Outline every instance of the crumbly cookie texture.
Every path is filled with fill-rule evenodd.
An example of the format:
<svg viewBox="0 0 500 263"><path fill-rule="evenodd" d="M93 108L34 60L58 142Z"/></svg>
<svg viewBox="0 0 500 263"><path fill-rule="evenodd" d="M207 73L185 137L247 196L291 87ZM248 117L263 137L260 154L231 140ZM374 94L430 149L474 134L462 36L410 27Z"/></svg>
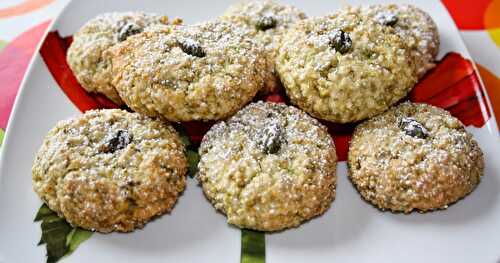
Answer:
<svg viewBox="0 0 500 263"><path fill-rule="evenodd" d="M277 70L291 102L310 114L318 118L340 123L355 122L375 115L384 111L401 99L413 88L417 80L413 64L408 50L402 39L395 33L393 28L381 25L363 15L359 8L349 8L327 16L310 18L297 22L283 38L282 44L279 50L276 65Z"/></svg>
<svg viewBox="0 0 500 263"><path fill-rule="evenodd" d="M113 67L114 77L113 81L120 95L129 107L138 112L151 116L159 116L171 121L215 120L227 117L235 113L251 100L263 85L262 73L266 67L266 60L262 51L249 37L246 30L221 21L211 21L195 25L158 27L156 30L131 37L113 49Z"/></svg>
<svg viewBox="0 0 500 263"><path fill-rule="evenodd" d="M182 21L178 19L171 21L165 16L140 12L126 12L118 13L114 12L101 14L86 23L79 31L74 34L72 43L67 53L67 60L69 65L82 87L89 92L102 93L114 102L121 105L123 103L115 89L111 83L112 76L110 59L106 51L111 47L133 35L142 32L151 26L173 24L180 24Z"/></svg>
<svg viewBox="0 0 500 263"><path fill-rule="evenodd" d="M438 56L440 42L438 30L436 25L432 18L424 11L412 5L400 4L402 5L390 4L385 5L373 5L362 7L363 13L377 22L383 25L393 27L398 35L402 38L409 48L411 53L412 58L415 62L417 74L420 79L426 72L434 67L437 54Z"/></svg>
<svg viewBox="0 0 500 263"><path fill-rule="evenodd" d="M484 166L483 153L470 133L465 130L462 123L444 110L426 104L404 103L359 125L356 129L350 145L348 157L349 177L363 198L381 209L408 213L414 210L422 212L438 209L443 209L470 193L478 184L483 174Z"/></svg>
<svg viewBox="0 0 500 263"><path fill-rule="evenodd" d="M335 198L336 176L336 156L334 144L325 127L316 120L294 107L283 104L257 102L250 104L228 120L220 122L213 126L203 139L199 151L201 156L197 177L207 198L211 201L215 208L227 215L228 222L239 227L263 231L275 231L297 226L306 220L324 213Z"/></svg>
<svg viewBox="0 0 500 263"><path fill-rule="evenodd" d="M306 14L294 6L281 4L268 0L258 1L247 1L236 4L228 8L225 13L221 18L240 27L244 27L248 29L252 39L256 40L265 49L268 65L268 69L262 73L266 74L264 87L262 93L268 93L276 91L280 86L280 82L275 69L275 60L282 36L292 25L298 21L306 18Z"/></svg>
<svg viewBox="0 0 500 263"><path fill-rule="evenodd" d="M82 116L59 122L47 135L36 157L32 170L33 189L49 207L72 224L87 229L106 233L113 231L128 232L141 227L153 217L171 211L178 197L185 187L185 177L187 166L183 145L174 129L161 121L142 116L136 113L130 113L120 110L88 111Z"/></svg>

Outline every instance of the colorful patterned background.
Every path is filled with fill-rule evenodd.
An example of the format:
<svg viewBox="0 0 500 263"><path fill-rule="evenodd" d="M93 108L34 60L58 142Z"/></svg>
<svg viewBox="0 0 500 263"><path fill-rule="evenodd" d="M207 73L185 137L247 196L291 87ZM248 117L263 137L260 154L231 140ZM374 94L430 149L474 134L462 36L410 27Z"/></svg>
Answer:
<svg viewBox="0 0 500 263"><path fill-rule="evenodd" d="M0 5L0 78L1 82L0 91L0 146L2 141L10 113L22 79L32 56L51 19L55 17L69 0L1 0ZM463 38L479 70L491 100L497 120L500 119L500 7L500 0L476 0L472 1L442 0L448 9L460 30Z"/></svg>

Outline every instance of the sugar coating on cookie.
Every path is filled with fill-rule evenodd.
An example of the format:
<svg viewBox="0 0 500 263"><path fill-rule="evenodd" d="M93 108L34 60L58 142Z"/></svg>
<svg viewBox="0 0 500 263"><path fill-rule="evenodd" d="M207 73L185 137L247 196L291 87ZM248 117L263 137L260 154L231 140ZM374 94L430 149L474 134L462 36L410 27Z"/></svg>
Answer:
<svg viewBox="0 0 500 263"><path fill-rule="evenodd" d="M412 58L415 62L417 74L420 78L429 70L435 66L435 59L438 54L440 42L438 30L435 23L428 13L412 5L403 4L399 5L395 4L388 4L386 5L372 5L362 7L363 13L383 25L393 27L398 35L400 35L411 51Z"/></svg>
<svg viewBox="0 0 500 263"><path fill-rule="evenodd" d="M111 69L111 64L106 52L109 48L125 40L130 36L142 32L151 26L172 24L178 24L181 22L178 18L170 22L168 17L149 13L139 12L114 12L101 14L87 22L79 31L74 34L72 43L67 52L67 61L75 76L84 89L89 92L102 93L114 102L121 105L123 103L115 89L110 83L112 78Z"/></svg>
<svg viewBox="0 0 500 263"><path fill-rule="evenodd" d="M171 211L180 193L184 190L186 182L187 161L184 155L184 147L175 130L167 124L135 113L130 113L120 110L94 110L77 117L59 122L46 136L33 164L32 173L33 188L43 201L53 210L73 225L105 233L113 231L127 232L141 227L153 217Z"/></svg>
<svg viewBox="0 0 500 263"><path fill-rule="evenodd" d="M295 107L282 104L258 102L250 104L226 121L219 122L204 136L199 151L201 157L198 167L199 171L197 175L206 196L216 209L227 215L228 222L239 227L265 231L275 231L297 226L309 219L325 212L335 198L336 176L336 156L334 144L325 127L317 121Z"/></svg>
<svg viewBox="0 0 500 263"><path fill-rule="evenodd" d="M262 45L265 51L268 62L268 69L263 73L266 73L265 80L265 85L263 91L265 93L276 91L280 85L278 76L275 71L275 62L277 51L280 45L281 38L286 31L294 24L298 21L306 18L306 14L294 6L282 4L267 0L247 1L235 4L229 7L221 18L240 27L244 27L248 29L252 38Z"/></svg>
<svg viewBox="0 0 500 263"><path fill-rule="evenodd" d="M283 38L282 44L279 50L276 64L277 70L291 102L310 114L318 118L340 123L355 122L379 114L404 97L413 87L417 80L413 64L408 50L402 39L395 33L393 28L381 25L363 15L359 8L347 8L331 15L306 19L298 22Z"/></svg>
<svg viewBox="0 0 500 263"><path fill-rule="evenodd" d="M407 102L393 108L385 113L364 122L356 128L350 145L348 157L349 177L363 198L383 210L408 213L414 210L422 212L438 209L442 209L462 198L475 189L483 175L484 165L483 154L479 146L470 133L465 130L463 124L457 119L444 110L429 105L411 103Z"/></svg>
<svg viewBox="0 0 500 263"><path fill-rule="evenodd" d="M155 30L131 37L113 49L113 68L114 76L113 83L126 104L135 111L152 116L159 116L171 121L215 120L227 117L233 114L251 100L263 85L262 73L266 67L266 60L262 51L249 37L246 30L221 21L211 21L195 25L159 27Z"/></svg>

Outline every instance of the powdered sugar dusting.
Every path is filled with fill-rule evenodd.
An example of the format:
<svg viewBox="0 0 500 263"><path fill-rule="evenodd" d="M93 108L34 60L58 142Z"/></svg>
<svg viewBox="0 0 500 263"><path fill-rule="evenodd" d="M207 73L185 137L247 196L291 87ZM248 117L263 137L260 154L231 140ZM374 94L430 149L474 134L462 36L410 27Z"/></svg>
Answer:
<svg viewBox="0 0 500 263"><path fill-rule="evenodd" d="M244 227L261 230L277 230L298 225L304 220L323 212L334 198L335 192L335 166L336 158L333 143L325 128L315 120L296 108L282 104L258 102L250 104L228 120L215 124L203 139L200 149L201 158L198 177L207 195L216 208L226 213L229 222ZM291 211L302 211L299 216Z"/></svg>
<svg viewBox="0 0 500 263"><path fill-rule="evenodd" d="M430 69L435 66L434 61L439 49L439 37L437 27L431 17L424 11L412 5L403 5L390 4L386 5L374 5L362 7L363 12L369 17L373 18L380 23L385 25L388 21L392 21L389 26L393 27L397 34L401 36L405 41L412 52L412 56L416 62L417 74L421 77Z"/></svg>
<svg viewBox="0 0 500 263"><path fill-rule="evenodd" d="M47 205L72 224L84 228L102 232L121 231L127 232L143 226L152 217L169 211L175 203L178 195L184 190L187 166L182 143L173 128L158 120L154 120L141 115L120 110L97 110L87 112L81 116L59 122L48 134L36 157L32 170L34 189Z"/></svg>
<svg viewBox="0 0 500 263"><path fill-rule="evenodd" d="M136 12L113 12L99 15L87 22L79 31L74 34L73 42L68 50L67 57L68 63L76 77L78 81L87 91L92 92L102 93L118 105L124 104L111 82L113 76L111 72L111 63L107 53L108 49L132 36L141 32L153 26L164 25L171 23L178 24L182 21L176 19L169 21L168 17L150 13Z"/></svg>
<svg viewBox="0 0 500 263"><path fill-rule="evenodd" d="M476 187L483 173L484 165L483 155L477 143L458 120L442 109L423 104L404 103L358 126L351 142L349 156L350 177L364 198L381 208L396 211L410 212L415 209L421 211L425 211L444 208L468 194ZM408 131L416 131L424 129L427 136L408 136ZM401 120L406 120L408 129L401 129Z"/></svg>
<svg viewBox="0 0 500 263"><path fill-rule="evenodd" d="M116 86L120 94L132 109L151 115L158 115L174 121L185 120L218 119L236 112L239 108L250 100L263 85L263 75L266 65L266 60L262 51L248 36L248 30L220 21L211 21L194 25L180 26L160 27L131 38L114 50L114 63L117 75L121 75L116 81Z"/></svg>

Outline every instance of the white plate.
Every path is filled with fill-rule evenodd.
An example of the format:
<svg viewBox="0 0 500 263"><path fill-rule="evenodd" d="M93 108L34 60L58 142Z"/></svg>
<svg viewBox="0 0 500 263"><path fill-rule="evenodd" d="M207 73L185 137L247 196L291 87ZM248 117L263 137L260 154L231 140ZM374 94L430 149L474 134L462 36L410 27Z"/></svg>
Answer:
<svg viewBox="0 0 500 263"><path fill-rule="evenodd" d="M337 198L326 214L305 224L298 228L266 236L267 262L500 262L500 161L500 143L495 121L493 115L483 129L467 127L476 137L485 153L486 167L484 179L473 193L447 210L432 213L404 215L381 212L362 200L347 178L345 162L339 164ZM37 54L24 81L9 124L0 165L0 262L45 262L45 250L43 246L36 246L41 234L39 224L32 221L41 202L31 187L31 167L33 158L46 132L59 120L75 115L80 113L56 84L39 54ZM238 262L240 254L240 231L226 224L225 217L217 213L205 199L200 188L193 179L189 179L187 189L170 215L166 215L146 225L144 229L128 234L95 234L63 262ZM187 24L214 18L223 12L231 1L204 1L200 0L164 1L101 0L97 1L72 1L51 26L51 31L58 30L63 36L72 34L86 21L102 12L140 10L163 13L171 17L182 17ZM441 56L447 52L454 51L470 58L458 31L444 6L439 1L418 1L417 5L432 15L438 25L441 36ZM324 14L340 7L342 1L297 1L290 2L303 10L310 16ZM362 1L348 1L354 5Z"/></svg>

